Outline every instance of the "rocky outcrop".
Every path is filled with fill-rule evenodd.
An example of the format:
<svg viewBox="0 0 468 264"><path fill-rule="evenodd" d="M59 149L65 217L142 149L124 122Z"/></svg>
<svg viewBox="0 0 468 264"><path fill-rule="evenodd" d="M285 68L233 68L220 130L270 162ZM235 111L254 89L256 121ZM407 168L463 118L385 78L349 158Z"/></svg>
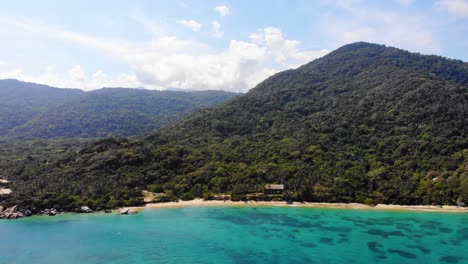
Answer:
<svg viewBox="0 0 468 264"><path fill-rule="evenodd" d="M87 206L81 206L80 208L80 212L85 213L91 213L94 211Z"/></svg>
<svg viewBox="0 0 468 264"><path fill-rule="evenodd" d="M1 207L0 214L0 219L16 219L24 217L24 214L20 212L18 212L18 206L14 206L4 209L5 208Z"/></svg>
<svg viewBox="0 0 468 264"><path fill-rule="evenodd" d="M461 207L465 207L466 205L463 199L464 198L459 197L456 204L457 204L457 206Z"/></svg>
<svg viewBox="0 0 468 264"><path fill-rule="evenodd" d="M4 214L13 213L17 212L18 206L16 205L13 206L8 208L2 212Z"/></svg>
<svg viewBox="0 0 468 264"><path fill-rule="evenodd" d="M137 212L137 211L132 209L126 208L124 208L120 210L120 214L126 215L129 214L127 215L136 214Z"/></svg>

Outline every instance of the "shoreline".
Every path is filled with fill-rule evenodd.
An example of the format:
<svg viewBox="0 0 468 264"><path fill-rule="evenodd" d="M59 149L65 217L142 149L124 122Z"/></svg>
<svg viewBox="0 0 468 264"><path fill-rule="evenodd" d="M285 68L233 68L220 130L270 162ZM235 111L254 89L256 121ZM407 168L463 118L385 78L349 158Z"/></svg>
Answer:
<svg viewBox="0 0 468 264"><path fill-rule="evenodd" d="M195 200L160 203L149 203L143 206L125 207L133 210L140 211L147 209L177 208L182 207L214 207L218 206L222 207L241 206L270 206L293 207L316 208L347 209L371 210L390 211L422 212L468 213L468 207L449 206L415 205L392 205L380 204L373 206L357 203L331 203L309 202L294 202L289 204L284 201L232 201L228 200L224 201L218 200L213 200L193 199Z"/></svg>
<svg viewBox="0 0 468 264"><path fill-rule="evenodd" d="M468 207L451 206L415 205L394 205L380 204L373 206L357 203L337 203L315 202L298 202L288 203L284 201L257 201L205 200L198 198L197 199L185 201L158 203L150 203L140 206L134 206L122 207L109 210L107 212L103 210L99 211L85 212L63 212L57 213L57 215L64 214L122 214L121 209L126 209L133 210L137 213L146 210L174 208L201 207L284 207L307 208L318 208L352 210L381 211L408 212L423 212L446 213L468 213ZM11 219L27 218L30 216L41 217L52 216L47 214L33 214ZM9 220L9 218L0 218L0 220Z"/></svg>

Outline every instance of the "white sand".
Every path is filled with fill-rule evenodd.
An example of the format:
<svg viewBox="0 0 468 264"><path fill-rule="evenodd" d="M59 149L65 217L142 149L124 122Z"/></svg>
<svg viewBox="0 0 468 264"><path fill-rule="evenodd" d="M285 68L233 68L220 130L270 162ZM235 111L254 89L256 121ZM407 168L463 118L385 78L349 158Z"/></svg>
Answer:
<svg viewBox="0 0 468 264"><path fill-rule="evenodd" d="M279 206L302 207L331 208L363 209L366 210L383 210L406 211L422 211L445 212L461 212L468 213L468 208L464 208L455 206L438 206L416 205L407 206L405 205L389 205L381 204L374 206L370 206L357 203L313 203L307 202L301 203L295 202L291 204L284 202L269 202L259 201L261 202L249 201L245 202L241 201L223 201L211 200L205 201L202 199L195 199L188 201L171 202L163 203L150 203L140 207L129 207L132 209L137 210L141 210L149 208L160 208L183 207L219 206Z"/></svg>

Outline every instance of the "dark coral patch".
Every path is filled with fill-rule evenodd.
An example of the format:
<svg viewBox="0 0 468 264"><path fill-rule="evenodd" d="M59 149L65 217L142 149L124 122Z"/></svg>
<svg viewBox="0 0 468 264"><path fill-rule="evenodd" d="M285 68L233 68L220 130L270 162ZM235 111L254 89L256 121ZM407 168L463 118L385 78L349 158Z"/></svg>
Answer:
<svg viewBox="0 0 468 264"><path fill-rule="evenodd" d="M432 251L422 246L416 245L409 245L406 247L414 249L418 249L420 251L425 254L428 254Z"/></svg>
<svg viewBox="0 0 468 264"><path fill-rule="evenodd" d="M380 236L386 238L388 238L390 236L402 236L403 238L404 234L400 231L388 231L388 232L383 230L375 229L369 229L368 232L368 234Z"/></svg>
<svg viewBox="0 0 468 264"><path fill-rule="evenodd" d="M320 242L323 243L331 245L333 244L333 240L332 238L322 237L321 239L320 237Z"/></svg>
<svg viewBox="0 0 468 264"><path fill-rule="evenodd" d="M441 258L440 257L439 261L447 263L458 263L462 260L464 260L464 258L462 257L449 256L445 256Z"/></svg>
<svg viewBox="0 0 468 264"><path fill-rule="evenodd" d="M309 248L313 248L316 247L316 244L308 242L304 242L306 243L300 243L301 246Z"/></svg>
<svg viewBox="0 0 468 264"><path fill-rule="evenodd" d="M416 255L402 250L394 249L389 249L388 252L395 254L397 254L402 257L410 259L415 259L416 257Z"/></svg>
<svg viewBox="0 0 468 264"><path fill-rule="evenodd" d="M381 254L385 254L385 252L379 249L383 246L382 245L376 242L372 241L373 242L368 242L367 245L370 250L375 253Z"/></svg>

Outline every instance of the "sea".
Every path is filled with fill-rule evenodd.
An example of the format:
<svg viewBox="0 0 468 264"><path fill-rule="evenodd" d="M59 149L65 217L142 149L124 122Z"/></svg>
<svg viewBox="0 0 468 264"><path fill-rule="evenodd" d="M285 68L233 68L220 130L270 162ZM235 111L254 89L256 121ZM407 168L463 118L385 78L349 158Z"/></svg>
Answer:
<svg viewBox="0 0 468 264"><path fill-rule="evenodd" d="M468 213L456 213L391 211L372 210L261 206L195 207L147 209L135 215L101 214L65 214L54 216L37 216L16 220L0 220L0 263L64 263L77 264L100 263L262 263L462 263L468 263Z"/></svg>

